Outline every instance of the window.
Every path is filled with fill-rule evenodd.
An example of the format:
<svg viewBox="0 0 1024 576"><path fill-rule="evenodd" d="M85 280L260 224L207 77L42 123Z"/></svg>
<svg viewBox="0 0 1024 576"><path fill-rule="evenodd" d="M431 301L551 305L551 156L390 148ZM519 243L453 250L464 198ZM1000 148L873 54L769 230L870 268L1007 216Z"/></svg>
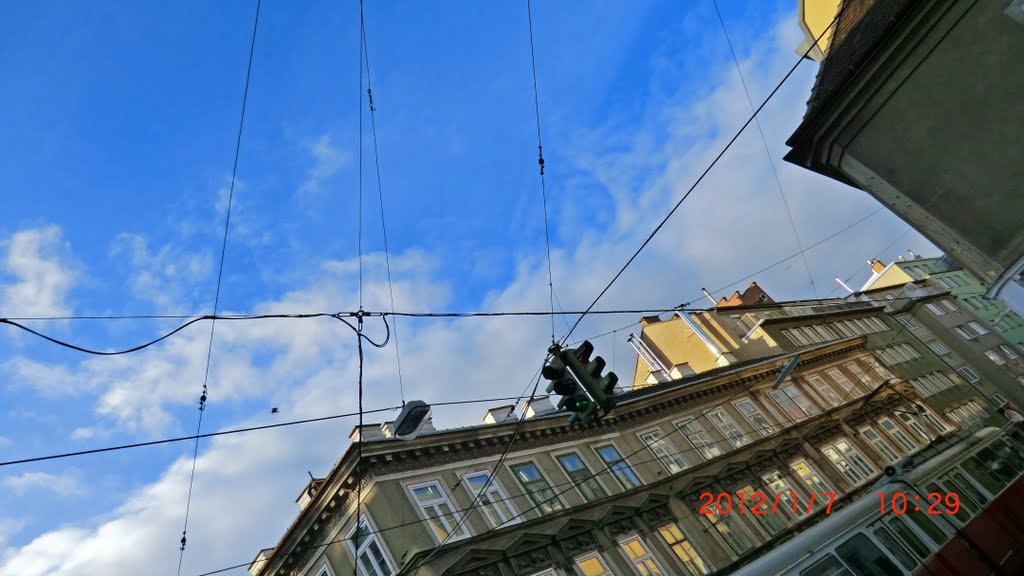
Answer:
<svg viewBox="0 0 1024 576"><path fill-rule="evenodd" d="M896 461L900 458L889 445L875 430L870 427L865 427L860 429L861 434L863 435L886 461L891 463Z"/></svg>
<svg viewBox="0 0 1024 576"><path fill-rule="evenodd" d="M409 486L409 489L428 524L439 542L449 539L455 540L469 536L465 523L459 524L459 519L454 512L446 494L440 484L434 481Z"/></svg>
<svg viewBox="0 0 1024 576"><path fill-rule="evenodd" d="M839 369L828 369L826 372L833 381L838 384L840 388L845 394L844 399L848 398L851 399L857 396L855 386Z"/></svg>
<svg viewBox="0 0 1024 576"><path fill-rule="evenodd" d="M854 576L851 572L837 560L835 556L829 554L816 562L812 565L798 574L801 576Z"/></svg>
<svg viewBox="0 0 1024 576"><path fill-rule="evenodd" d="M940 302L947 310L951 312L955 312L958 310L956 306L950 299L946 298L941 300Z"/></svg>
<svg viewBox="0 0 1024 576"><path fill-rule="evenodd" d="M650 431L640 434L640 438L657 458L662 465L671 475L680 472L689 466L685 459L674 448L668 441L664 439L664 435L660 429Z"/></svg>
<svg viewBox="0 0 1024 576"><path fill-rule="evenodd" d="M1005 364L1005 360L999 355L999 353L993 350L985 351L985 355L994 363L998 366L1001 366Z"/></svg>
<svg viewBox="0 0 1024 576"><path fill-rule="evenodd" d="M497 527L507 523L513 523L518 522L517 514L510 501L495 478L487 488L485 492L479 496L478 503L485 517L492 527ZM486 472L469 473L463 478L463 482L470 494L475 498L485 486L490 474Z"/></svg>
<svg viewBox="0 0 1024 576"><path fill-rule="evenodd" d="M769 394L786 414L794 421L799 421L805 419L818 412L814 405L805 397L797 385L790 383L775 390L771 390Z"/></svg>
<svg viewBox="0 0 1024 576"><path fill-rule="evenodd" d="M884 367L873 357L866 357L862 360L867 364L883 379L890 379L894 377L893 374Z"/></svg>
<svg viewBox="0 0 1024 576"><path fill-rule="evenodd" d="M874 576L898 575L904 573L885 555L873 544L869 538L862 533L858 533L847 540L836 548L836 552L846 565L855 567L858 574Z"/></svg>
<svg viewBox="0 0 1024 576"><path fill-rule="evenodd" d="M966 324L970 327L971 331L972 330L978 335L984 335L989 333L989 331L979 323L975 321L971 321Z"/></svg>
<svg viewBox="0 0 1024 576"><path fill-rule="evenodd" d="M737 555L741 555L754 547L744 528L736 523L736 516L727 514L721 517L711 513L704 516L715 528L729 546Z"/></svg>
<svg viewBox="0 0 1024 576"><path fill-rule="evenodd" d="M956 326L953 330L960 336L966 340L972 340L976 338L976 334L967 329L963 326Z"/></svg>
<svg viewBox="0 0 1024 576"><path fill-rule="evenodd" d="M611 445L605 445L595 449L600 458L609 466L616 478L626 490L637 487L642 484L639 478L621 456L615 447Z"/></svg>
<svg viewBox="0 0 1024 576"><path fill-rule="evenodd" d="M929 410L925 409L923 416L934 428L937 431L941 433L951 428L946 423L939 419L936 415L932 414Z"/></svg>
<svg viewBox="0 0 1024 576"><path fill-rule="evenodd" d="M1002 405L1006 403L1006 399L1000 393L996 393L991 395L990 399L997 407L1001 407Z"/></svg>
<svg viewBox="0 0 1024 576"><path fill-rule="evenodd" d="M698 421L693 419L676 424L681 432L689 441L704 460L709 460L722 454L721 449L715 445L710 436Z"/></svg>
<svg viewBox="0 0 1024 576"><path fill-rule="evenodd" d="M999 348L1006 356L1009 360L1015 359L1019 356L1017 352L1013 350L1013 348L1009 346L1004 344L999 346Z"/></svg>
<svg viewBox="0 0 1024 576"><path fill-rule="evenodd" d="M593 553L588 555L582 556L575 559L576 564L583 576L612 576L612 573L605 564L598 553Z"/></svg>
<svg viewBox="0 0 1024 576"><path fill-rule="evenodd" d="M940 307L934 303L926 303L925 306L932 314L936 316L940 316L945 315L946 312Z"/></svg>
<svg viewBox="0 0 1024 576"><path fill-rule="evenodd" d="M621 542L621 545L630 560L642 576L662 576L664 573L660 566L646 547L638 537Z"/></svg>
<svg viewBox="0 0 1024 576"><path fill-rule="evenodd" d="M837 406L841 404L843 400L820 376L812 375L807 377L808 382L811 384L811 388L819 393L832 406Z"/></svg>
<svg viewBox="0 0 1024 576"><path fill-rule="evenodd" d="M821 450L838 469L855 485L864 481L873 473L873 469L867 462L850 444L847 440L843 439L832 444L823 446Z"/></svg>
<svg viewBox="0 0 1024 576"><path fill-rule="evenodd" d="M903 314L896 317L899 322L904 325L907 329L911 330L915 330L919 328L919 326L914 320L911 316Z"/></svg>
<svg viewBox="0 0 1024 576"><path fill-rule="evenodd" d="M916 449L916 445L904 431L887 418L882 418L877 421L881 427L887 433L899 444L906 453L912 452Z"/></svg>
<svg viewBox="0 0 1024 576"><path fill-rule="evenodd" d="M392 576L394 571L382 544L378 540L367 519L364 515L360 522L358 529L350 531L348 537L355 556L359 576Z"/></svg>
<svg viewBox="0 0 1024 576"><path fill-rule="evenodd" d="M1018 383L1024 386L1024 376L1018 376L1016 379Z"/></svg>
<svg viewBox="0 0 1024 576"><path fill-rule="evenodd" d="M832 491L828 484L822 480L820 476L803 460L796 460L789 466L805 484L811 493L823 493Z"/></svg>
<svg viewBox="0 0 1024 576"><path fill-rule="evenodd" d="M848 363L843 365L862 383L870 390L874 388L877 382L872 378L870 373L865 371L861 366L856 363Z"/></svg>
<svg viewBox="0 0 1024 576"><path fill-rule="evenodd" d="M980 381L981 379L980 375L969 366L966 365L956 369L959 374L964 377L965 380L970 383L974 383Z"/></svg>
<svg viewBox="0 0 1024 576"><path fill-rule="evenodd" d="M556 459L567 475L573 482L585 501L590 502L606 497L607 493L579 455L575 452L556 456Z"/></svg>
<svg viewBox="0 0 1024 576"><path fill-rule="evenodd" d="M926 442L931 440L931 438L924 426L915 418L911 415L904 412L899 412L895 414L905 425L919 435Z"/></svg>
<svg viewBox="0 0 1024 576"><path fill-rule="evenodd" d="M780 495L780 501L790 497L789 494L795 492L790 485L787 478L782 475L779 471L776 470L762 476L763 481L771 490L771 495ZM784 506L778 509L778 513L787 518L791 515Z"/></svg>
<svg viewBox="0 0 1024 576"><path fill-rule="evenodd" d="M550 484L533 462L527 462L510 466L512 473L542 514L546 514L565 509L558 497L551 488Z"/></svg>
<svg viewBox="0 0 1024 576"><path fill-rule="evenodd" d="M778 534L786 529L786 525L782 520L782 518L773 514L755 515L751 514L750 517L765 530L768 534L773 536ZM754 496L755 492L752 486L747 485L731 491L733 493L742 495L743 499L747 502L754 502Z"/></svg>
<svg viewBox="0 0 1024 576"><path fill-rule="evenodd" d="M941 372L933 372L913 380L910 382L922 396L929 396L943 390L954 386L953 382Z"/></svg>
<svg viewBox="0 0 1024 576"><path fill-rule="evenodd" d="M767 436L775 432L776 430L756 407L751 399L742 399L733 403L737 409L747 420L755 431L761 436Z"/></svg>
<svg viewBox="0 0 1024 576"><path fill-rule="evenodd" d="M884 363L890 366L915 359L921 356L912 346L902 343L882 348L876 351L877 355L881 358Z"/></svg>
<svg viewBox="0 0 1024 576"><path fill-rule="evenodd" d="M689 576L704 576L710 573L709 567L700 556L695 549L685 538L678 526L674 523L670 523L658 528L659 533L678 558L682 563L688 572Z"/></svg>
<svg viewBox="0 0 1024 576"><path fill-rule="evenodd" d="M951 351L945 344L937 340L931 340L925 343L925 344L931 351L937 355L941 356L950 353Z"/></svg>
<svg viewBox="0 0 1024 576"><path fill-rule="evenodd" d="M734 447L740 447L750 442L748 438L725 411L724 409L718 409L707 414L708 417L728 440L732 443Z"/></svg>

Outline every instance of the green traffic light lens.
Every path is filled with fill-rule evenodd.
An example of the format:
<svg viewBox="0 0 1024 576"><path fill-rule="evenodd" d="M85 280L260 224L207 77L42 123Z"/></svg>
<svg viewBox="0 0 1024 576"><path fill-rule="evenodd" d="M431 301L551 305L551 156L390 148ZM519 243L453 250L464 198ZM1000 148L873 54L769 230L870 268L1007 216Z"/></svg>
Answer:
<svg viewBox="0 0 1024 576"><path fill-rule="evenodd" d="M576 408L580 411L584 411L588 408L590 404L589 400L583 399L578 399L575 403Z"/></svg>

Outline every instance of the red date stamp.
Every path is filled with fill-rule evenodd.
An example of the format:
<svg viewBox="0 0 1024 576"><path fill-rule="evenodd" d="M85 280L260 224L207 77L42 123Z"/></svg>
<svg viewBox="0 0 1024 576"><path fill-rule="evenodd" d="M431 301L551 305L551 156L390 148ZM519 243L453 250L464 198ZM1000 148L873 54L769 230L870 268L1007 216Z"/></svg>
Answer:
<svg viewBox="0 0 1024 576"><path fill-rule="evenodd" d="M740 492L734 494L723 492L717 494L706 492L700 494L700 506L698 512L703 515L717 514L722 515L733 513L759 515L776 514L780 507L788 512L791 508L793 515L812 514L816 504L825 506L825 514L830 514L832 506L837 496L836 492L811 493L806 503L799 501L798 495L791 491L778 493L773 497L763 492L744 493Z"/></svg>

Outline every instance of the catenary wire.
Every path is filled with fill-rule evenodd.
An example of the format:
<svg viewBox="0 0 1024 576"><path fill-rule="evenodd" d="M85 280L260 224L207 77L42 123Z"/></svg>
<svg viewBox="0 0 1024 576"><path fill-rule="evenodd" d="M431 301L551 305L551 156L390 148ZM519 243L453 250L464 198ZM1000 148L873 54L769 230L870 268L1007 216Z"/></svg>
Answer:
<svg viewBox="0 0 1024 576"><path fill-rule="evenodd" d="M767 140L759 119L755 116L754 123L762 143L789 222L807 274L808 280L814 296L818 296L817 290L799 234L781 181L775 161L772 156L768 145ZM739 78L751 110L755 109L753 100L743 74L739 60L729 34L717 0L712 0L717 17L720 24Z"/></svg>
<svg viewBox="0 0 1024 576"><path fill-rule="evenodd" d="M361 10L361 31L363 51L363 58L366 69L367 93L373 148L380 216L381 222L390 307L391 313L395 313L395 305L389 246L383 197L380 158L375 116L376 108L373 98L371 73L366 30L364 17ZM397 318L392 328L394 332L396 363L400 395L403 405L405 404L404 382L399 344Z"/></svg>
<svg viewBox="0 0 1024 576"><path fill-rule="evenodd" d="M584 312L575 321L572 327L562 338L563 343L567 341L583 319L653 239L678 209L737 140L750 123L756 119L757 115L787 81L828 30L834 26L839 16L838 12L836 16L832 21L776 85L763 102L759 105L719 152L682 196L619 270L598 294Z"/></svg>
<svg viewBox="0 0 1024 576"><path fill-rule="evenodd" d="M187 529L191 506L200 433L208 395L208 386L213 344L215 336L216 317L219 307L227 245L229 234L234 191L236 183L244 123L252 71L261 4L261 0L257 0L252 28L240 113L226 207L223 233L221 245L213 306L213 319L211 319L210 329L201 395L199 399L197 423L185 509L177 574L180 576L187 539Z"/></svg>

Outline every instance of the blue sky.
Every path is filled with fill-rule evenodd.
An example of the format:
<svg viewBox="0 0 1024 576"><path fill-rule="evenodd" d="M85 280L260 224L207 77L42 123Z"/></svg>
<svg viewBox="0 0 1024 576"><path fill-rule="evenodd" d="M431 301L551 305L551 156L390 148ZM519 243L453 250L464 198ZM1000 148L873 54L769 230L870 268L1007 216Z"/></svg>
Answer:
<svg viewBox="0 0 1024 576"><path fill-rule="evenodd" d="M206 313L212 305L254 2L226 1L152 4L45 2L0 4L0 126L0 190L0 316ZM548 300L525 2L367 2L366 14L396 306L403 310L546 309ZM740 125L750 111L710 2L534 2L534 21L556 293L565 309L583 309ZM222 312L351 310L358 306L358 4L353 1L291 4L267 0L262 9L223 278ZM173 570L183 518L190 446L177 445L0 469L0 574L133 573ZM0 460L192 433L204 365L207 328L199 325L144 353L111 359L84 357L8 329L0 331L0 387L5 401ZM761 141L751 128L605 298L599 307L672 307L797 252ZM184 573L192 574L248 560L259 548L272 545L296 513L293 500L309 470L324 474L344 449L352 421L201 443ZM340 324L321 320L218 324L204 430L353 411L354 339ZM438 400L519 395L542 359L551 332L547 319L404 321L399 326L406 397ZM783 163L784 143L802 114L817 65L807 61L763 113L762 124L805 246L879 208L869 196ZM759 102L796 59L795 2L721 2L752 95ZM934 255L936 250L913 231L882 253L908 227L885 211L807 255L818 293L825 295L872 256L888 260L907 249ZM364 115L364 299L367 309L387 309L388 297L369 125ZM131 346L173 326L165 321L34 321L32 326L83 345L108 349ZM367 406L399 403L393 347L367 357ZM813 296L802 262L796 258L756 278L778 300ZM627 381L632 364L626 329L595 342ZM435 410L438 427L476 423L481 409ZM580 337L622 327L637 318L594 317L583 322Z"/></svg>

